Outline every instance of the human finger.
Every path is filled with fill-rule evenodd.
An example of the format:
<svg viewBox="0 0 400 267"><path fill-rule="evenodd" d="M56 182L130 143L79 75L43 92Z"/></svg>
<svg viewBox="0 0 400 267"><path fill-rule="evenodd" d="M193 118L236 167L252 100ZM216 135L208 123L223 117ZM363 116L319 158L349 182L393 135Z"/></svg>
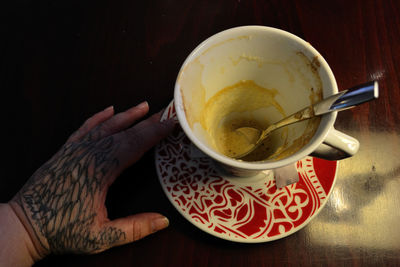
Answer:
<svg viewBox="0 0 400 267"><path fill-rule="evenodd" d="M139 123L123 132L119 133L117 137L121 139L121 145L117 154L123 168L124 168L135 162L147 151L160 141L170 134L174 128L176 124L175 119L170 119L160 122L161 113L158 113L145 120Z"/></svg>
<svg viewBox="0 0 400 267"><path fill-rule="evenodd" d="M94 128L110 118L114 115L114 108L115 107L111 106L99 112L94 115L85 121L81 127L71 135L67 141L68 142L74 142L78 141L87 134Z"/></svg>
<svg viewBox="0 0 400 267"><path fill-rule="evenodd" d="M108 240L109 242L105 244L103 248L94 252L100 252L109 248L130 243L137 240L141 239L149 235L165 228L169 225L168 219L162 215L158 213L141 213L122 218L116 219L105 223L101 228L98 234L103 236L102 240ZM110 230L113 233L112 236L118 236L118 238L108 238ZM115 235L116 231L120 234Z"/></svg>
<svg viewBox="0 0 400 267"><path fill-rule="evenodd" d="M149 104L145 101L138 105L131 108L123 112L117 114L105 121L97 127L92 130L88 137L92 139L100 139L112 135L121 131L127 128L133 124L137 120L141 118L147 114L149 110Z"/></svg>

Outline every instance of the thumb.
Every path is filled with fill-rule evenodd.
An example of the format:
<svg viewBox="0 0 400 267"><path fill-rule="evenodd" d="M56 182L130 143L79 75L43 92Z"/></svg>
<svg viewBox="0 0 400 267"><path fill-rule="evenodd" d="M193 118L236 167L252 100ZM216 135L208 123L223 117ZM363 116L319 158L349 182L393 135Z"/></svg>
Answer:
<svg viewBox="0 0 400 267"><path fill-rule="evenodd" d="M110 229L120 229L124 233L123 237L108 244L110 248L111 247L117 246L133 242L153 233L163 229L167 227L169 223L168 219L162 215L158 213L141 213L126 217L113 220L108 222L103 225L103 228Z"/></svg>

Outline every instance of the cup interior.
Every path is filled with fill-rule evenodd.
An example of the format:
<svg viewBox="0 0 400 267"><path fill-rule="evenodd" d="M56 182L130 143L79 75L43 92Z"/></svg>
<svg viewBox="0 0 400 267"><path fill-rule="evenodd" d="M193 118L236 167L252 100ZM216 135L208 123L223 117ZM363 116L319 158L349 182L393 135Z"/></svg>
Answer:
<svg viewBox="0 0 400 267"><path fill-rule="evenodd" d="M280 165L283 166L300 159L309 154L321 143L328 130L333 124L336 114L329 114L322 117L297 123L274 131L267 141L268 151L263 148L255 151L250 158L239 161L227 156L226 152L230 145L235 142L228 133L238 127L251 126L261 130L273 123L332 94L337 92L336 82L328 65L322 57L310 44L287 32L273 28L257 26L247 26L227 30L211 37L198 46L189 56L184 63L177 78L175 89L175 102L178 118L184 131L195 145L209 156L228 165L245 165L249 168L257 168L264 169Z"/></svg>

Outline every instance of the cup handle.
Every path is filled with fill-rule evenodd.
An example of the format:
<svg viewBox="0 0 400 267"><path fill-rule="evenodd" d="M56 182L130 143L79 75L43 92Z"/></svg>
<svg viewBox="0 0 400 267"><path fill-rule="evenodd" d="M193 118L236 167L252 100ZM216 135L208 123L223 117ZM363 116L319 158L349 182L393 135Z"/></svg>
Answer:
<svg viewBox="0 0 400 267"><path fill-rule="evenodd" d="M332 128L323 142L311 155L320 158L330 160L338 160L350 157L356 154L359 148L359 141L356 139L337 130Z"/></svg>

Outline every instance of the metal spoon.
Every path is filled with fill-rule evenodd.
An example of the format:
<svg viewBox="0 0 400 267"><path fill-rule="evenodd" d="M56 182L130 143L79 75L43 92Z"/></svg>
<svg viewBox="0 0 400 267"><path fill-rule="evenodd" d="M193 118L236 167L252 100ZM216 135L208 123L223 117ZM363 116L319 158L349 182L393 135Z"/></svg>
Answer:
<svg viewBox="0 0 400 267"><path fill-rule="evenodd" d="M379 92L377 81L373 81L352 88L331 96L317 103L303 109L271 125L263 131L250 127L242 127L235 130L237 132L241 134L250 144L242 151L236 151L237 154L236 159L240 159L246 156L255 150L270 133L275 130L288 125L328 113L336 111L340 111L351 108L368 101L378 98Z"/></svg>

